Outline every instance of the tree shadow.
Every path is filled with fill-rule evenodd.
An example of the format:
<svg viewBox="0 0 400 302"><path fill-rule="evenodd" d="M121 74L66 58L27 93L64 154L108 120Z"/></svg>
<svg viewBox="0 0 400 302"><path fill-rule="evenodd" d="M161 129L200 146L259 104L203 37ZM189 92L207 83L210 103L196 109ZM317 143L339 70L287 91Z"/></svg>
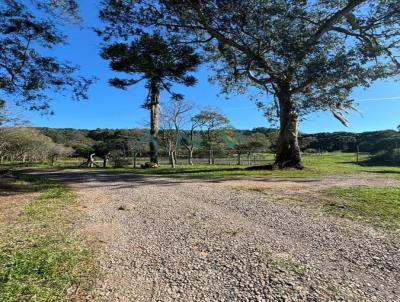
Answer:
<svg viewBox="0 0 400 302"><path fill-rule="evenodd" d="M224 169L219 168L216 168L212 169L206 169L176 170L165 170L155 171L155 173L148 173L150 174L145 173L143 174L152 175L183 175L201 173L205 173L224 172L239 171L243 171L243 173L245 173L245 169L241 168L222 168Z"/></svg>
<svg viewBox="0 0 400 302"><path fill-rule="evenodd" d="M388 167L399 168L400 166L400 164L396 162L389 160L380 160L372 158L366 160L358 162L354 162L354 164L365 167Z"/></svg>
<svg viewBox="0 0 400 302"><path fill-rule="evenodd" d="M362 161L358 162L342 162L345 163L350 163L366 168L365 170L361 170L361 172L371 173L388 174L400 174L400 171L392 170L389 169L392 168L400 168L400 165L396 164L392 162L381 161L372 159ZM374 168L379 170L371 170L367 168Z"/></svg>
<svg viewBox="0 0 400 302"><path fill-rule="evenodd" d="M388 170L363 170L362 172L374 173L385 174L400 174L400 171Z"/></svg>
<svg viewBox="0 0 400 302"><path fill-rule="evenodd" d="M38 182L36 181L32 182L28 181L19 175L13 175L5 177L4 176L0 177L0 196L9 196L28 193L33 193L41 191L49 186L49 182L45 183Z"/></svg>

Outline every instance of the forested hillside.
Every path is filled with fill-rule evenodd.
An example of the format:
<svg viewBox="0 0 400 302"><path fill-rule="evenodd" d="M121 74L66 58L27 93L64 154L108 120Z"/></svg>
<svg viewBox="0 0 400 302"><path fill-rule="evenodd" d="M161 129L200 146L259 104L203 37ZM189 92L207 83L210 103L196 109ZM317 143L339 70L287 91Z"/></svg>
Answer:
<svg viewBox="0 0 400 302"><path fill-rule="evenodd" d="M147 129L98 129L94 130L74 129L37 128L41 132L52 139L55 143L62 144L71 147L75 150L77 155L83 155L100 144L107 144L112 149L130 153L135 146L145 152L147 147L145 143ZM383 130L385 131L362 132L362 133L341 132L306 134L302 133L300 136L300 144L302 152L357 152L357 144L360 152L376 153L377 152L400 147L400 132L393 130ZM250 149L252 145L257 145L258 152L274 152L274 143L278 133L278 129L266 128L261 127L250 130L240 130L234 129L224 130L224 135L233 138L232 145L219 148L221 152L227 149L235 149L239 148L240 142L240 137L251 137L252 142L243 145L242 149ZM200 146L199 152L203 151Z"/></svg>

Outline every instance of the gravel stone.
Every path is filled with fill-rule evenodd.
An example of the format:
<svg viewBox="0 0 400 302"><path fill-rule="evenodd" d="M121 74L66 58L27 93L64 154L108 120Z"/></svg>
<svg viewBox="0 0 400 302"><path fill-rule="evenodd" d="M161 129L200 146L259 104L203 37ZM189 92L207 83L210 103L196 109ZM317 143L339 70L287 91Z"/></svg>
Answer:
<svg viewBox="0 0 400 302"><path fill-rule="evenodd" d="M198 180L97 172L74 171L39 172L70 184L78 192L82 209L82 231L104 242L104 256L98 259L100 274L89 300L104 298L108 301L307 301L400 301L400 243L399 236L346 220L326 215L317 215L306 208L271 202L268 196L253 192L233 190L230 185L241 180ZM285 180L263 178L266 185L273 181L274 186L285 185ZM127 211L117 210L123 204Z"/></svg>

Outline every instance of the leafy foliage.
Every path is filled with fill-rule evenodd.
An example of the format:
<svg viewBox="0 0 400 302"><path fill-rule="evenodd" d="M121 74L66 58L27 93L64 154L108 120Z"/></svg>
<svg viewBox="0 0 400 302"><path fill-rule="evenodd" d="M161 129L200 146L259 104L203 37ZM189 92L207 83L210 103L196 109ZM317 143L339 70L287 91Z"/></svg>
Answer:
<svg viewBox="0 0 400 302"><path fill-rule="evenodd" d="M214 78L221 83L222 92L246 93L249 87L256 87L260 93L256 100L258 106L263 109L269 119L279 119L280 131L277 144L277 155L275 165L280 168L288 167L303 168L298 141L298 122L304 115L314 111L329 111L344 124L349 124L344 114L354 108L349 96L353 89L360 86L367 87L375 80L398 76L400 64L397 58L400 47L400 3L396 0L359 0L321 1L287 0L267 1L260 0L240 1L144 0L140 1L118 0L104 0L101 17L108 20L107 34L116 31L122 36L135 36L150 31L160 32L174 41L197 46L206 52L215 72ZM272 102L265 103L265 95L270 95Z"/></svg>
<svg viewBox="0 0 400 302"><path fill-rule="evenodd" d="M196 82L196 78L187 74L194 71L201 60L192 47L183 45L170 45L158 35L151 35L145 34L130 43L115 43L103 48L101 55L103 58L110 61L110 68L115 71L138 75L138 78L128 79L114 78L110 80L110 84L118 88L125 89L129 86L134 85L144 80L146 81L146 86L149 90L154 82L159 90L165 90L169 92L173 98L182 99L182 96L171 91L172 84L182 84L186 86L193 86ZM144 105L147 109L151 101L149 93Z"/></svg>
<svg viewBox="0 0 400 302"><path fill-rule="evenodd" d="M72 97L76 99L87 99L87 89L93 80L75 75L78 67L44 54L50 49L65 42L66 37L56 29L56 21L50 16L41 19L20 1L14 0L0 2L0 96L8 102L12 101L31 110L50 111L49 103L51 99L49 91L61 93L70 92ZM50 12L54 14L58 12L70 16L76 13L76 3L71 0L51 0L47 1L33 1L42 13Z"/></svg>
<svg viewBox="0 0 400 302"><path fill-rule="evenodd" d="M285 89L294 99L296 110L301 114L316 110L331 110L342 122L347 123L339 111L353 108L348 97L352 89L357 86L368 86L375 80L398 75L400 64L396 57L400 47L399 37L400 3L396 0L388 0L317 1L262 1L258 0L244 1L200 1L151 0L139 1L103 1L101 17L109 21L107 32L118 31L121 36L139 35L150 29L160 31L174 39L179 37L181 41L203 46L213 60L221 63L216 66L217 78L221 83L225 92L235 91L244 92L247 85L255 85L265 92L278 97L280 92ZM276 113L276 110L265 110L270 113ZM280 107L278 102L270 105Z"/></svg>

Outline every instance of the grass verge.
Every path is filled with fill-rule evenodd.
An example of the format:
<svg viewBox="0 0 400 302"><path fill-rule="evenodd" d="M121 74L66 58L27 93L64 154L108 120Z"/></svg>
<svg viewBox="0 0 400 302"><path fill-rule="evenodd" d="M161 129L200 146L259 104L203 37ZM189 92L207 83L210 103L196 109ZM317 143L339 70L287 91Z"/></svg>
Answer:
<svg viewBox="0 0 400 302"><path fill-rule="evenodd" d="M370 155L365 153L359 155L359 163L355 162L357 157L355 153L349 153L333 152L335 153L311 154L303 154L302 158L305 166L305 170L284 169L286 170L246 170L247 166L229 165L219 165L196 164L194 165L180 164L180 162L187 162L181 159L175 169L167 165L161 165L158 169L126 168L92 168L91 170L114 173L126 173L139 174L143 175L147 174L178 177L211 178L237 176L263 176L286 177L317 177L322 175L343 174L347 174L365 172L392 178L400 179L400 167L377 165L367 165ZM77 162L67 161L65 162L59 162L56 166L52 167L45 163L41 164L32 164L32 167L58 169L82 169ZM273 154L263 154L265 160L262 164L272 164L274 159Z"/></svg>
<svg viewBox="0 0 400 302"><path fill-rule="evenodd" d="M246 170L246 166L228 165L213 165L199 164L193 165L179 164L174 168L164 165L156 169L125 168L113 169L101 169L102 171L117 172L123 172L141 174L149 174L170 176L199 177L203 178L212 177L243 176L263 176L286 177L317 177L323 175L332 175L358 173L372 173L387 177L400 179L400 167L378 166L368 166L360 165L369 158L369 154L360 154L360 164L356 162L356 154L352 153L337 153L325 153L321 155L303 155L303 161L305 166L304 170L285 169L283 170ZM272 155L266 159L266 163L273 163Z"/></svg>
<svg viewBox="0 0 400 302"><path fill-rule="evenodd" d="M22 191L39 192L37 194L26 196L32 199L20 210L18 218L10 224L1 226L0 230L3 234L0 240L0 301L6 302L29 301L78 301L89 287L90 279L93 272L93 267L91 253L73 226L73 205L76 201L76 196L69 188L42 178L20 177L16 182L18 187L24 187Z"/></svg>
<svg viewBox="0 0 400 302"><path fill-rule="evenodd" d="M328 191L329 196L334 197L331 202L325 205L325 209L329 212L339 216L348 218L353 220L364 221L371 223L378 226L394 230L400 230L400 187L352 187L350 188L333 188Z"/></svg>

